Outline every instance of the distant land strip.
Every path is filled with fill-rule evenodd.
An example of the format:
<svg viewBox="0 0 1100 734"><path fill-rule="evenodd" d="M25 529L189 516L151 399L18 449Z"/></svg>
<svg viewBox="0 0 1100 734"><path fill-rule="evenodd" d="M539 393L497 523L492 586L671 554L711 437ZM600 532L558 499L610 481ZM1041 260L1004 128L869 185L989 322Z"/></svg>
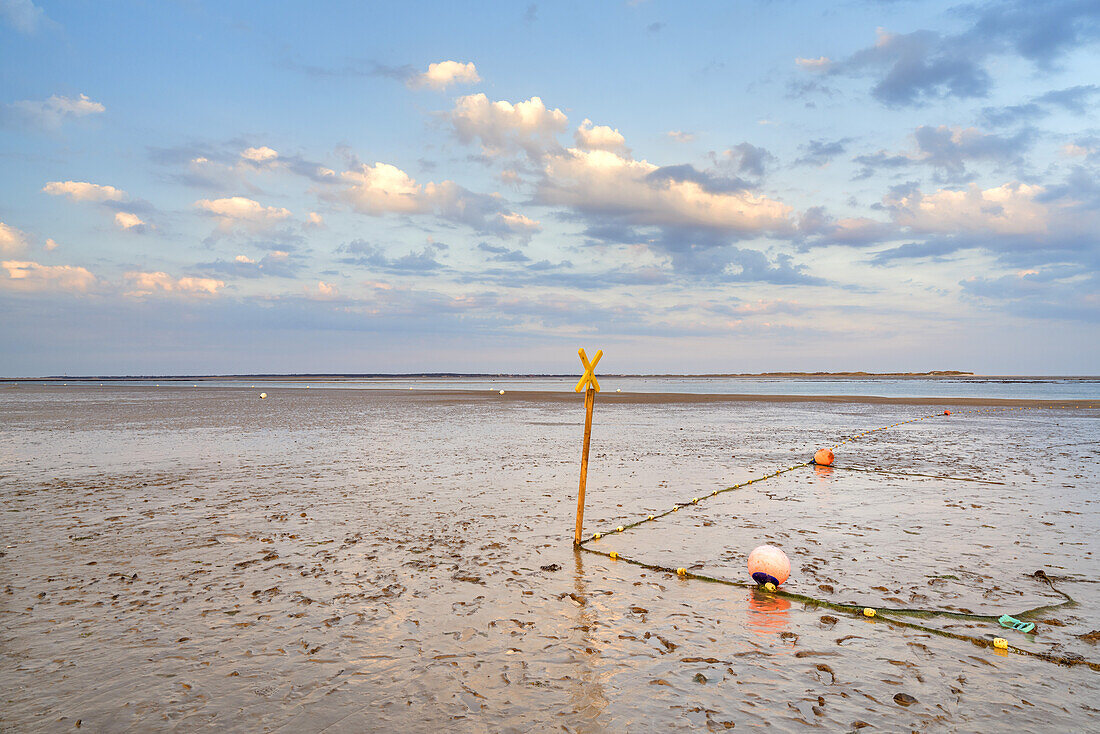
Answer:
<svg viewBox="0 0 1100 734"><path fill-rule="evenodd" d="M333 381L367 379L425 379L560 378L577 378L575 373L505 373L410 372L406 373L324 373L189 375L53 375L38 377L0 377L0 382L31 382L73 380L131 381L136 380L186 380L191 381L254 380L307 381L328 380ZM691 374L659 373L601 373L599 377L643 379L744 378L888 378L917 379L953 377L984 379L1033 380L1097 380L1100 376L1078 375L982 375L973 372L953 370L936 370L923 372L868 372L864 371L818 372L705 373Z"/></svg>

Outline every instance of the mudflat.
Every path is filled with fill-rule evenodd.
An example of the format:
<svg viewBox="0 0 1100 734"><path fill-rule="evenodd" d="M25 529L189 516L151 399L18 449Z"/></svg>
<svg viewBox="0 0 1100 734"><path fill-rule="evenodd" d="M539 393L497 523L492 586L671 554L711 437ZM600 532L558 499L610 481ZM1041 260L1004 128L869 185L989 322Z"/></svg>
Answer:
<svg viewBox="0 0 1100 734"><path fill-rule="evenodd" d="M1100 674L1084 664L1061 665L755 591L700 582L573 550L571 543L583 411L580 396L547 392L488 393L319 389L282 389L200 388L23 386L0 393L0 673L0 725L19 731L216 729L223 730L650 731L693 727L852 730L1090 730L1100 725ZM971 619L932 616L921 623L972 638L1007 637L1013 646L1083 662L1099 662L1100 599L1099 410L1068 402L604 393L596 400L585 528L612 530L591 547L724 578L747 580L745 557L760 543L780 545L792 560L792 576L783 588L827 601L1000 615L1065 600L1032 574L1039 569L1077 602L1037 616L1030 636ZM861 437L837 448L835 468L807 467L715 497L621 534L614 527L803 460L846 437L918 416L930 418ZM974 407L1027 408L967 414Z"/></svg>

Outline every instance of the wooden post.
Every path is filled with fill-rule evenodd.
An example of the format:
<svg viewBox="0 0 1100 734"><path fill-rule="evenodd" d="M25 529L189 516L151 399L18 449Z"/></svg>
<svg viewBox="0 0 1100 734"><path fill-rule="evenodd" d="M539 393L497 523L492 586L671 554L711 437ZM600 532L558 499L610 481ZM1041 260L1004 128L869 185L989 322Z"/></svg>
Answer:
<svg viewBox="0 0 1100 734"><path fill-rule="evenodd" d="M585 409L586 413L581 464L574 545L580 545L582 536L583 516L592 420L595 394L600 390L599 384L593 372L603 355L602 350L598 350L590 362L583 348L577 350L584 370L584 374L575 389L576 393L585 390Z"/></svg>
<svg viewBox="0 0 1100 734"><path fill-rule="evenodd" d="M585 408L586 414L583 440L576 521L574 544L579 545L581 541L585 498L591 430L595 393L595 389L589 385L585 393Z"/></svg>

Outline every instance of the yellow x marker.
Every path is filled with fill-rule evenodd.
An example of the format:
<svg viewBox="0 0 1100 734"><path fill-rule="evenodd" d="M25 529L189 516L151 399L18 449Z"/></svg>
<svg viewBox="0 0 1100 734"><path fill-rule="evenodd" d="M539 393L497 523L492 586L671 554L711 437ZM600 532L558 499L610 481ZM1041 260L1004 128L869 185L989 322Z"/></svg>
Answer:
<svg viewBox="0 0 1100 734"><path fill-rule="evenodd" d="M597 393L601 390L598 382L595 377L594 372L596 366L599 362L603 355L602 350L598 350L594 358L590 363L584 349L582 348L578 350L581 361L585 371L581 379L575 388L575 392L581 392L585 390L590 386L594 388Z"/></svg>

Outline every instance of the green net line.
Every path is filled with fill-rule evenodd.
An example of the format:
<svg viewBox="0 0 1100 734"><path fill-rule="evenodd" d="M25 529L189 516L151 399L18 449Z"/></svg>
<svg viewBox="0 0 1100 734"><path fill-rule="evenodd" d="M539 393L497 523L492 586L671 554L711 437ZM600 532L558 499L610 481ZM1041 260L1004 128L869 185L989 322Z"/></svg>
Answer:
<svg viewBox="0 0 1100 734"><path fill-rule="evenodd" d="M608 532L596 532L575 545L579 550L654 571L675 575L679 577L734 587L746 588L806 605L881 620L893 626L913 629L947 638L970 642L979 647L998 648L994 640L945 630L904 620L897 617L940 617L964 620L996 623L1002 615L955 612L937 609L868 607L855 604L837 602L779 589L765 591L756 583L736 581L689 571L684 567L675 568L623 556L617 552L589 548L588 544L601 539L604 535L618 534L671 515L684 507L695 505L722 494L740 489L803 468L816 465L812 459L784 468L675 504L672 508L617 527ZM1011 615L1022 621L1061 609L1077 606L1077 602L1069 595L1057 588L1041 569L1031 576L1047 584L1051 590L1063 597L1061 602L1033 607ZM1061 655L1006 645L998 649L1067 666L1083 665L1100 672L1100 664L1075 655ZM876 432L907 424L952 415L945 413L923 416L854 434L840 441L832 449ZM959 415L1038 409L1042 406L960 410ZM986 481L964 478L914 474L920 476L971 481Z"/></svg>

